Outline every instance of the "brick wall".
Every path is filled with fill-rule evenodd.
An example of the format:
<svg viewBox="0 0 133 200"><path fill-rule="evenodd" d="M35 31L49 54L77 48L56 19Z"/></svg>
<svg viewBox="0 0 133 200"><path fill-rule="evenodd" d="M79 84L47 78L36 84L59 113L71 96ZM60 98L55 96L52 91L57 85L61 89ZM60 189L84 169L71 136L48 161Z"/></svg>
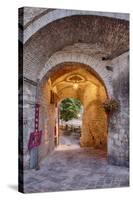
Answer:
<svg viewBox="0 0 133 200"><path fill-rule="evenodd" d="M102 17L96 16L86 15L84 16L74 16L63 18L59 20L56 20L39 30L25 43L24 48L24 75L33 80L36 80L36 78L42 69L45 68L45 64L54 53L60 51L65 47L78 43L85 43L91 46L95 45L96 49L98 49L100 56L102 51L102 55L100 58L101 61L103 57L113 57L117 56L128 49L128 37L129 29L128 31L129 26L128 21L121 20L117 19ZM30 31L34 28L33 24L32 25ZM80 57L79 53L77 57Z"/></svg>
<svg viewBox="0 0 133 200"><path fill-rule="evenodd" d="M38 8L33 8L27 7L29 8L24 8L25 17L24 18L24 25L27 24L24 36L24 42L25 42L34 34L40 29L45 26L46 26L50 23L56 20L58 20L65 17L68 17L76 15L92 15L109 17L119 19L129 20L129 15L125 13L118 13L100 12L89 11L77 10L70 10L60 9L56 9L50 10L52 9Z"/></svg>

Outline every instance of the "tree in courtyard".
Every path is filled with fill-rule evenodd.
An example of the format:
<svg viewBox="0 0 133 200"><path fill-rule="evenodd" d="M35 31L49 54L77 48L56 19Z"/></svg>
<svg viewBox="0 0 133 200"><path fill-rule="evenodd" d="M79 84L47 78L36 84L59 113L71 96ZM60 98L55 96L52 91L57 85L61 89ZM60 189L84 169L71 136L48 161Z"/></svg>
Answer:
<svg viewBox="0 0 133 200"><path fill-rule="evenodd" d="M67 98L63 100L60 105L60 119L65 120L63 121L67 121L70 120L74 118L78 118L78 114L80 113L81 109L81 104L79 100L77 99L71 98Z"/></svg>

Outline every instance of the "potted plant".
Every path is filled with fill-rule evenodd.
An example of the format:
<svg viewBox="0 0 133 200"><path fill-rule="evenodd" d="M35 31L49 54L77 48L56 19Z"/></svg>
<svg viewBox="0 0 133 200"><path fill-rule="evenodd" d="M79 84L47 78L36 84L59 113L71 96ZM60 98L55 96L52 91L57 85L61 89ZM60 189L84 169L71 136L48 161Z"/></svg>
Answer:
<svg viewBox="0 0 133 200"><path fill-rule="evenodd" d="M103 107L105 111L105 112L109 113L113 113L119 110L120 104L118 100L114 99L108 99L104 102L103 103Z"/></svg>

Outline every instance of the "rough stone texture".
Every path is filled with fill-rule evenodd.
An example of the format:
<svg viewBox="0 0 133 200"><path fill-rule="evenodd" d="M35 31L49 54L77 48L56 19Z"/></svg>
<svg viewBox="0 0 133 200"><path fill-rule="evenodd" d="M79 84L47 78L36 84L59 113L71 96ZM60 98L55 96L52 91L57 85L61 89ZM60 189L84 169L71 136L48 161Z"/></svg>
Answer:
<svg viewBox="0 0 133 200"><path fill-rule="evenodd" d="M115 113L111 116L110 117L110 123L109 136L108 141L109 141L108 145L109 161L110 163L120 165L129 166L129 57L128 53L127 53L120 56L112 61L113 71L113 78L114 98L116 98L120 103L120 110L116 113Z"/></svg>
<svg viewBox="0 0 133 200"><path fill-rule="evenodd" d="M100 100L101 99L95 99L97 100L92 100L85 109L83 114L83 118L82 133L83 133L81 137L81 146L92 146L96 148L107 148L107 125L108 125L107 121L107 117L105 112L103 108L102 109L102 104ZM106 96L105 97L106 99Z"/></svg>
<svg viewBox="0 0 133 200"><path fill-rule="evenodd" d="M129 20L129 14L123 13L100 12L90 11L74 10L56 9L35 8L33 8L27 7L29 8L23 8L24 10L25 15L24 22L24 26L27 22L27 29L25 30L24 37L24 42L25 42L34 34L40 29L45 26L46 26L50 23L56 20L58 20L65 17L68 17L76 15L80 15L101 16L114 18L118 19Z"/></svg>
<svg viewBox="0 0 133 200"><path fill-rule="evenodd" d="M55 106L54 104L50 104L50 86L49 82L45 82L45 85L44 83L40 85L40 106L41 104L40 111L40 128L43 132L41 144L39 148L39 161L44 159L46 156L47 155L53 151L55 146L54 140L55 132Z"/></svg>
<svg viewBox="0 0 133 200"><path fill-rule="evenodd" d="M115 18L115 14L107 13L111 17L99 16L95 16L94 13L83 16L82 11L72 11L66 10L49 12L45 15L47 24L46 26L38 23L41 18L42 17L36 18L40 12L32 10L27 19L27 27L24 32L25 37L27 41L24 45L24 75L28 78L35 81L39 78L42 80L44 76L48 76L50 71L55 68L58 64L62 64L62 66L67 62L74 62L80 64L84 64L95 73L96 77L100 77L105 85L109 97L115 96L114 97L120 100L121 108L119 112L110 117L108 140L108 148L109 162L115 164L128 166L128 143L129 138L128 133L128 93L129 95L128 86L128 59L127 54L120 55L129 49L129 25L128 21L122 20L123 18L121 14ZM54 142L55 110L54 105L50 105L50 83L46 83L40 86L40 100L41 104L40 117L40 127L43 131L43 139L40 147L39 158L41 160L54 149ZM25 166L28 166L29 160L29 154L27 151L27 143L30 132L33 131L34 125L33 119L34 115L35 87L24 82L24 141L25 145L24 150L24 154ZM113 71L109 71L106 66L109 66L113 67ZM64 95L65 97L68 91L64 91ZM101 90L100 92L101 96L104 96ZM113 78L113 90L112 87L112 76ZM73 93L74 98L77 95ZM100 97L102 102L104 98ZM104 56L105 60L101 60ZM65 16L70 16L68 17L62 18ZM116 19L117 17L122 19ZM71 16L76 14L76 16Z"/></svg>
<svg viewBox="0 0 133 200"><path fill-rule="evenodd" d="M45 83L42 87L40 84L40 87L41 92L40 101L41 105L40 110L39 129L42 130L43 135L42 136L42 140L41 144L39 148L39 162L54 149L54 137L55 117L55 106L50 104L50 88L49 83ZM24 148L23 146L24 164L24 168L28 168L32 165L31 164L33 161L28 150L28 143L30 135L30 133L34 131L34 127L35 107L36 86L31 85L30 83L24 82L23 95L24 104L23 109L24 124L23 125L23 134L24 142L23 140Z"/></svg>
<svg viewBox="0 0 133 200"><path fill-rule="evenodd" d="M57 149L47 158L43 162L40 167L40 171L30 170L25 170L24 175L24 193L45 192L53 192L58 191L91 189L104 188L126 187L129 186L129 175L128 168L109 165L106 159L106 153L101 150L90 148L78 148L74 149L69 146L64 146Z"/></svg>
<svg viewBox="0 0 133 200"><path fill-rule="evenodd" d="M30 152L28 150L28 143L30 135L30 133L34 131L34 116L35 108L34 110L35 104L36 88L36 86L32 85L31 84L24 81L23 90L23 104L24 102L23 109L23 141L23 145L24 143L23 149L24 163L24 168L29 168L30 162Z"/></svg>
<svg viewBox="0 0 133 200"><path fill-rule="evenodd" d="M45 27L40 30L35 34L25 43L24 48L24 74L31 79L35 80L40 71L43 69L45 64L52 55L56 52L61 50L65 47L72 44L80 42L81 43L87 43L91 45L95 45L99 46L104 53L104 57L109 56L113 57L118 55L129 49L128 42L129 32L128 28L129 28L128 22L123 20L109 18L105 17L93 16L70 16L72 17L67 17L53 22L49 24Z"/></svg>
<svg viewBox="0 0 133 200"><path fill-rule="evenodd" d="M101 148L106 148L107 142L107 117L105 112L102 106L102 102L103 102L107 99L107 95L104 86L101 85L97 87L96 85L90 85L86 87L84 93L82 93L84 105L83 121L82 130L83 133L81 137L81 146L91 146Z"/></svg>
<svg viewBox="0 0 133 200"><path fill-rule="evenodd" d="M19 17L19 23L25 27L31 23L36 19L38 19L39 15L41 17L43 12L44 15L47 9L43 8L31 7L23 7L25 8L20 8Z"/></svg>

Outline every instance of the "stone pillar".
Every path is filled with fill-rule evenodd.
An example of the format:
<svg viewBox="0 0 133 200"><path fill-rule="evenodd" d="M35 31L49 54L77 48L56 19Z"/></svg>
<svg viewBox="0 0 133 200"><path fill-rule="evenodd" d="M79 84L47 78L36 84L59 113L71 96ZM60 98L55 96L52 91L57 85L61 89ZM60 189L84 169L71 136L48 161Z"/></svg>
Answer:
<svg viewBox="0 0 133 200"><path fill-rule="evenodd" d="M23 116L24 120L23 131L23 161L24 169L32 168L33 161L31 157L30 152L28 150L28 145L30 134L30 133L34 131L34 108L35 102L36 86L32 84L32 80L31 83L29 79L27 79L24 81L23 88Z"/></svg>
<svg viewBox="0 0 133 200"><path fill-rule="evenodd" d="M105 150L107 143L107 118L106 113L105 113L101 103L100 100L94 100L88 105L84 113L83 119L82 136L80 142L82 147L92 147L90 146L97 148L104 148Z"/></svg>
<svg viewBox="0 0 133 200"><path fill-rule="evenodd" d="M55 126L55 106L54 104L50 104L50 86L48 82L49 81L43 81L43 79L40 85L40 116L39 118L40 122L39 126L42 131L42 138L41 143L39 147L39 163L54 150L55 146L54 142Z"/></svg>
<svg viewBox="0 0 133 200"><path fill-rule="evenodd" d="M129 166L129 62L128 53L125 53L112 61L113 71L113 82L114 98L120 102L120 107L119 111L110 116L109 123L109 127L108 148L108 159L110 164L120 165L123 166Z"/></svg>

